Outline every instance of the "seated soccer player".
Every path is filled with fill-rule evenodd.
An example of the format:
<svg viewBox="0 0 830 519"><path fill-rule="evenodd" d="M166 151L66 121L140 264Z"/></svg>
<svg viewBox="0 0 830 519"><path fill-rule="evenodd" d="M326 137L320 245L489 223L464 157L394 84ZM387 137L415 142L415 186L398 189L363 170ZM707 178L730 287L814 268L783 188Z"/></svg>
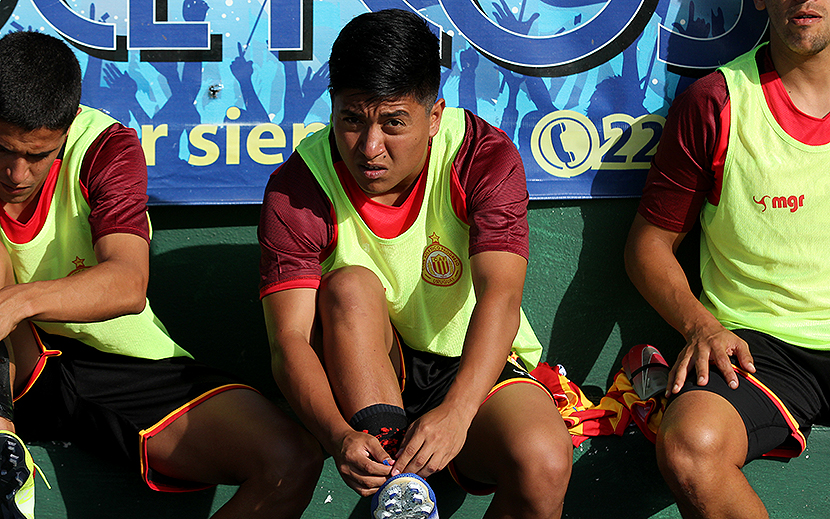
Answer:
<svg viewBox="0 0 830 519"><path fill-rule="evenodd" d="M216 483L241 485L237 493L215 514L214 518L299 517L308 503L321 468L321 455L317 441L257 392L226 373L199 364L170 338L146 300L149 265L149 223L146 211L147 171L137 134L98 110L80 106L81 69L72 51L61 40L35 32L13 32L0 39L0 239L0 339L0 416L0 508L4 518L34 517L33 463L21 439L65 439L104 452L111 452L129 462L153 490L175 491L205 488ZM230 332L223 346L230 356L235 350Z"/></svg>
<svg viewBox="0 0 830 519"><path fill-rule="evenodd" d="M830 282L830 262L826 261L830 240L830 202L827 197L830 174L830 24L826 2L755 0L756 7L767 10L770 21L770 43L759 46L690 86L672 105L629 238L625 259L631 279L649 302L687 341L670 373L668 392L671 396L657 439L658 463L684 517L768 518L767 510L740 470L748 462L764 455L795 456L802 452L812 424L830 424ZM698 300L675 256L676 249L698 219L701 225L700 270L703 292Z"/></svg>
<svg viewBox="0 0 830 519"><path fill-rule="evenodd" d="M505 134L466 110L445 107L444 99L437 99L440 78L439 43L422 18L408 11L389 10L360 15L344 27L332 47L330 62L331 125L307 138L268 181L259 230L261 249L261 292L272 349L274 377L300 418L333 457L344 481L362 496L375 495L375 517L425 517L435 512L429 488L420 480L446 467L470 493L495 493L486 517L559 518L571 470L572 441L549 393L527 373L540 359L541 347L520 308L528 254L527 187L520 155Z"/></svg>

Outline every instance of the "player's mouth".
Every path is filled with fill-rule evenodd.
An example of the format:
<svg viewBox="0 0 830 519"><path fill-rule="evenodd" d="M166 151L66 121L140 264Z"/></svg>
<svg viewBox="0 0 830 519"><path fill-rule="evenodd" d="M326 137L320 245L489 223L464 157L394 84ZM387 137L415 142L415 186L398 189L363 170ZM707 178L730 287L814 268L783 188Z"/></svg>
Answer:
<svg viewBox="0 0 830 519"><path fill-rule="evenodd" d="M13 195L18 195L23 194L29 189L28 186L17 186L15 187L9 186L4 183L0 182L0 187L7 193Z"/></svg>
<svg viewBox="0 0 830 519"><path fill-rule="evenodd" d="M814 11L810 10L802 11L797 13L792 17L790 19L793 24L797 26L808 26L816 23L822 19L820 15Z"/></svg>
<svg viewBox="0 0 830 519"><path fill-rule="evenodd" d="M373 180L380 178L383 174L387 172L387 168L379 165L369 164L360 164L359 167L364 176L368 179Z"/></svg>

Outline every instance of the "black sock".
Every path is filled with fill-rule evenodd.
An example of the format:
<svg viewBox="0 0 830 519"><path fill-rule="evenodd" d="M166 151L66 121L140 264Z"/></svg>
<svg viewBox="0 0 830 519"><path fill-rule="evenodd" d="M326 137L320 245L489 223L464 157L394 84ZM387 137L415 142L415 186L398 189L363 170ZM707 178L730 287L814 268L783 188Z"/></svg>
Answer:
<svg viewBox="0 0 830 519"><path fill-rule="evenodd" d="M393 405L385 404L373 404L359 411L349 420L349 424L357 431L361 431L376 437L389 455L394 457L403 439L409 423L404 409Z"/></svg>

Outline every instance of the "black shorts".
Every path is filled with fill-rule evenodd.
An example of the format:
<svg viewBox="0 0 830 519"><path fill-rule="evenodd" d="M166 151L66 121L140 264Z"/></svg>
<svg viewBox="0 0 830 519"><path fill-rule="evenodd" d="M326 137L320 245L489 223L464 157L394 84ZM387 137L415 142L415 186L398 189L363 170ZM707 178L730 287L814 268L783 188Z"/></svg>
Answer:
<svg viewBox="0 0 830 519"><path fill-rule="evenodd" d="M402 343L398 336L398 343L403 367L400 382L404 408L411 422L441 404L456 376L460 363L460 357L446 357L432 353L415 350ZM549 390L529 373L521 359L512 352L508 357L503 369L484 401L501 389L515 383L529 383L538 386L553 399ZM450 462L447 468L455 480L466 492L476 495L486 495L495 492L495 486L483 484L465 476L457 470L454 463Z"/></svg>
<svg viewBox="0 0 830 519"><path fill-rule="evenodd" d="M34 326L43 353L31 379L15 402L15 426L19 435L26 440L66 440L99 452L116 454L138 467L146 483L155 490L175 491L203 489L213 485L175 480L154 472L147 462L146 441L189 410L213 396L229 389L252 389L225 372L202 365L187 356L157 360L142 359L103 352L74 339L48 334Z"/></svg>
<svg viewBox="0 0 830 519"><path fill-rule="evenodd" d="M732 362L739 379L739 387L734 390L729 388L720 372L714 368L710 370L710 379L706 386L697 386L692 376L681 391L704 390L719 394L731 403L739 413L746 427L748 438L747 462L762 456L797 457L803 450L812 425L817 424L830 425L830 409L827 398L830 393L830 353L802 348L784 342L764 333L746 329L733 331L748 344L757 372L749 374L738 368L737 360L733 358Z"/></svg>
<svg viewBox="0 0 830 519"><path fill-rule="evenodd" d="M460 363L460 357L448 357L412 349L399 341L402 358L401 388L404 408L411 422L441 404L455 379ZM516 354L510 354L502 371L487 398L502 388L513 383L530 383L538 386L550 395L547 388L530 375L523 362Z"/></svg>

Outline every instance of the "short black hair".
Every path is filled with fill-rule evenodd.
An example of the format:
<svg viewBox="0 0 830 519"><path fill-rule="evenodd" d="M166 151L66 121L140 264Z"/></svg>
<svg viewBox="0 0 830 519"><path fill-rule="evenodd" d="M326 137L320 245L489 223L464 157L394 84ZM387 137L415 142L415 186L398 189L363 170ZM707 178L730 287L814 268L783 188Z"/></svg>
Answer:
<svg viewBox="0 0 830 519"><path fill-rule="evenodd" d="M82 73L77 59L72 51L63 41L46 34L30 31L10 32L0 40L0 120L28 131L44 128L51 130L67 130L76 116L81 96Z"/></svg>
<svg viewBox="0 0 830 519"><path fill-rule="evenodd" d="M425 20L414 12L396 9L361 14L345 25L333 44L329 62L330 81L329 92L334 95L349 89L354 89L369 95L370 99L381 100L411 96L430 109L438 95L440 84L440 51L438 38L428 27Z"/></svg>

